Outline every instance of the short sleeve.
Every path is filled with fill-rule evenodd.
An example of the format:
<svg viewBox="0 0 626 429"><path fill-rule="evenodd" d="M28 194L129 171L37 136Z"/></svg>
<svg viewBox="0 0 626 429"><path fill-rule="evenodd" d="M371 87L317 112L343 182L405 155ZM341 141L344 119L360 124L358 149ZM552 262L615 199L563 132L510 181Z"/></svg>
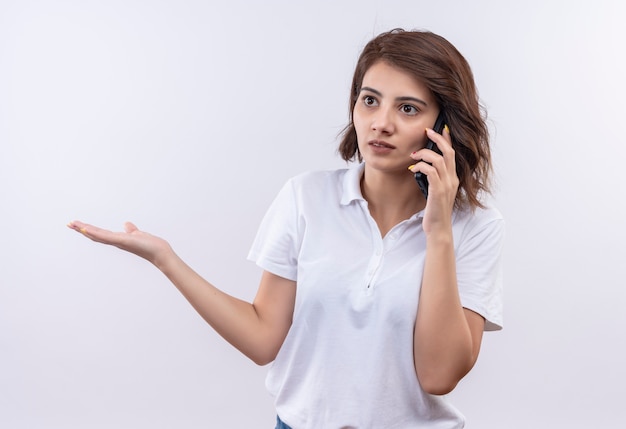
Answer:
<svg viewBox="0 0 626 429"><path fill-rule="evenodd" d="M300 242L298 231L298 212L296 199L292 181L290 180L282 188L270 206L262 221L248 255L248 259L254 262L263 269L284 278L295 281L297 277L297 265Z"/></svg>
<svg viewBox="0 0 626 429"><path fill-rule="evenodd" d="M503 278L502 255L505 227L504 221L500 216L490 219L486 222L481 222L469 228L461 242L456 255L457 279L462 306L481 315L486 319L485 331L502 330L503 322Z"/></svg>

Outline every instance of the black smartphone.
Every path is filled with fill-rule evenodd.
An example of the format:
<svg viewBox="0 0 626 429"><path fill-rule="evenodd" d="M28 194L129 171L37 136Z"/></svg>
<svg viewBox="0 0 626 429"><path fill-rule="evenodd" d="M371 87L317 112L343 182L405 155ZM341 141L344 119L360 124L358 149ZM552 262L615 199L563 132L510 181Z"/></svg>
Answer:
<svg viewBox="0 0 626 429"><path fill-rule="evenodd" d="M428 198L428 180L426 175L420 172L415 173L415 178L425 198ZM445 123L445 116L443 112L440 112L438 116L432 129L436 132L441 134L443 131ZM435 143L429 138L425 147L438 153L441 154Z"/></svg>

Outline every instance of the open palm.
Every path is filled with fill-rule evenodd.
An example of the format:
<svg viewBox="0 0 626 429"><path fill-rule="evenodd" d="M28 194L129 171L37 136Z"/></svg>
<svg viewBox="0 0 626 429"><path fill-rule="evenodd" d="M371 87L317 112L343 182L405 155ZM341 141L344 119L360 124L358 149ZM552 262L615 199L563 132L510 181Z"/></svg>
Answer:
<svg viewBox="0 0 626 429"><path fill-rule="evenodd" d="M139 256L158 266L158 263L165 254L172 251L168 242L156 236L140 230L131 222L124 223L124 232L116 232L104 229L78 221L72 221L66 226L82 234L86 237L96 242L114 246Z"/></svg>

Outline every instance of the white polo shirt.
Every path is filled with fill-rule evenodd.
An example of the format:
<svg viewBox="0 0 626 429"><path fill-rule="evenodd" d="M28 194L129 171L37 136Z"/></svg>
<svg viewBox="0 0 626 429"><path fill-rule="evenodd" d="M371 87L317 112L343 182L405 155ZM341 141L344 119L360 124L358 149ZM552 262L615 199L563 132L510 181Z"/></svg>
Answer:
<svg viewBox="0 0 626 429"><path fill-rule="evenodd" d="M423 211L396 225L383 239L360 191L363 164L355 168L301 174L286 183L265 215L249 255L264 270L297 282L296 301L292 326L267 376L267 388L275 398L277 412L283 421L295 429L381 428L463 428L465 418L441 396L428 395L420 388L413 364L413 334L425 255L425 236L421 225ZM500 329L502 324L501 257L504 221L496 209L478 209L474 212L454 212L453 229L459 291L463 306L480 314L486 319L486 330Z"/></svg>

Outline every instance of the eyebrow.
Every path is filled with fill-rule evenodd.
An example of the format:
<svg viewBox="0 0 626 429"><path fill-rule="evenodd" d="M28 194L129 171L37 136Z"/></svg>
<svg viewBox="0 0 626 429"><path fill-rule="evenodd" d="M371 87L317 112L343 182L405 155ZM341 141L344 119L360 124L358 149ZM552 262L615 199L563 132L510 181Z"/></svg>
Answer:
<svg viewBox="0 0 626 429"><path fill-rule="evenodd" d="M396 100L399 101L412 101L421 104L425 106L429 106L428 105L424 100L414 97L408 96L404 96L400 97L397 97ZM379 96L380 97L382 97L382 93L379 91L370 87L362 87L360 91L368 91L373 93Z"/></svg>

